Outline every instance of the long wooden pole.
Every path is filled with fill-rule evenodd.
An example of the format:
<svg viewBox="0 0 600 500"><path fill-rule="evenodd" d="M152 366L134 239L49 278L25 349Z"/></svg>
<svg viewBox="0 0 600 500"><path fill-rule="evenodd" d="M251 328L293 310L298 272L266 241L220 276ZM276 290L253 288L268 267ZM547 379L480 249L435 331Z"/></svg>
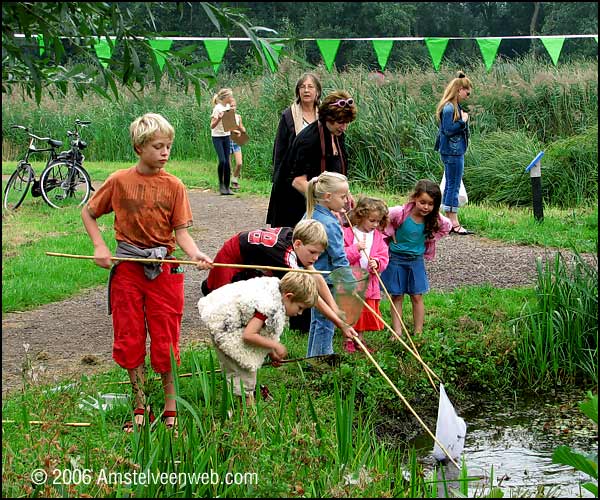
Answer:
<svg viewBox="0 0 600 500"><path fill-rule="evenodd" d="M292 268L272 266L239 264L215 263L211 263L215 267L236 268L266 270L288 272L297 272L313 274L327 274L331 271L322 271L298 268ZM199 262L185 260L167 259L136 258L116 257L111 257L111 261L122 261L146 263L169 263L187 265L197 265ZM77 259L94 259L94 256L80 255L52 252L45 252L48 256L72 258Z"/></svg>
<svg viewBox="0 0 600 500"><path fill-rule="evenodd" d="M405 334L410 342L415 355L420 362L424 365L424 363L416 347L411 338L398 310L397 309L379 273L376 269L372 269L377 277L381 287L384 291L390 303L390 307L399 319ZM428 371L426 370L426 374L432 386L436 392L439 392ZM354 234L354 228L347 213L343 212L347 221ZM365 249L361 249L368 261L370 258ZM400 341L400 336L392 329L392 334Z"/></svg>
<svg viewBox="0 0 600 500"><path fill-rule="evenodd" d="M52 422L35 420L31 420L27 423L34 425L43 425L52 423L66 426L77 427L87 427L91 426L91 423L83 422ZM6 420L2 419L2 424L9 423L18 423L14 420Z"/></svg>
<svg viewBox="0 0 600 500"><path fill-rule="evenodd" d="M459 469L460 468L444 445L439 441L427 426L408 402L393 382L392 382L372 356L366 347L362 342L358 336L354 336L354 341L356 342L383 377L388 383L415 417L417 420L425 430L433 439L447 456L452 463Z"/></svg>

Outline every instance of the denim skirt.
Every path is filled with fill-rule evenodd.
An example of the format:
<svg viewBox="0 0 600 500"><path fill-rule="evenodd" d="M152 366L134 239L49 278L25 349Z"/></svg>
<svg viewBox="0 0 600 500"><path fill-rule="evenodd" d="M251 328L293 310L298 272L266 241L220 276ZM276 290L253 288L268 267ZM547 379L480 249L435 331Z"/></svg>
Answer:
<svg viewBox="0 0 600 500"><path fill-rule="evenodd" d="M390 295L397 296L406 294L413 295L418 295L426 293L429 289L429 285L423 255L415 256L390 252L390 259L387 268L382 272L381 277L384 284Z"/></svg>

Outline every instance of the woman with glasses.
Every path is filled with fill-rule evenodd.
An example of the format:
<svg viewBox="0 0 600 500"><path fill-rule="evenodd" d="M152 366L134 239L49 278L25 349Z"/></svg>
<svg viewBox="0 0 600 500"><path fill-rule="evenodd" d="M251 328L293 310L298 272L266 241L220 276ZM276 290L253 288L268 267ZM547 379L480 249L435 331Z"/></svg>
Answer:
<svg viewBox="0 0 600 500"><path fill-rule="evenodd" d="M439 124L439 130L434 149L439 152L443 163L446 181L441 208L452 223L451 233L461 235L473 234L473 232L465 229L458 220L458 210L459 204L458 197L464 171L464 156L468 146L469 133L468 122L468 113L461 109L461 102L470 96L472 89L472 83L461 70L457 75L447 86L442 97L437 106L436 117Z"/></svg>
<svg viewBox="0 0 600 500"><path fill-rule="evenodd" d="M304 129L296 138L293 143L289 158L291 184L295 190L294 196L289 198L287 210L294 224L300 220L306 210L305 194L310 180L325 171L335 172L348 176L348 158L345 143L345 132L349 123L355 119L357 111L354 99L346 91L336 90L325 97L319 108L319 116L317 121ZM350 196L350 204L354 203Z"/></svg>
<svg viewBox="0 0 600 500"><path fill-rule="evenodd" d="M282 113L273 149L273 163L272 188L266 221L272 227L292 227L297 223L300 217L292 221L288 213L288 198L297 194L291 185L289 178L289 168L287 160L293 141L302 130L317 120L322 88L318 77L311 73L305 73L298 79L295 89L295 101Z"/></svg>

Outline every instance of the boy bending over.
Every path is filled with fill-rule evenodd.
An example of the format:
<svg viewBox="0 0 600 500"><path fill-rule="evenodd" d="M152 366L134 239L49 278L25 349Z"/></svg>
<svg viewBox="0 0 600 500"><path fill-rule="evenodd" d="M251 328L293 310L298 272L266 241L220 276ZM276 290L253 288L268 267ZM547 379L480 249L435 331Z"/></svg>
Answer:
<svg viewBox="0 0 600 500"><path fill-rule="evenodd" d="M222 369L226 374L228 380L232 380L234 395L245 396L247 404L253 404L257 370L262 366L266 353L274 361L281 361L288 355L285 346L278 341L287 322L287 317L297 316L304 310L314 306L318 298L316 281L312 275L298 272L289 272L280 280L275 277L260 277L224 285L198 301L198 307L202 323L209 331Z"/></svg>

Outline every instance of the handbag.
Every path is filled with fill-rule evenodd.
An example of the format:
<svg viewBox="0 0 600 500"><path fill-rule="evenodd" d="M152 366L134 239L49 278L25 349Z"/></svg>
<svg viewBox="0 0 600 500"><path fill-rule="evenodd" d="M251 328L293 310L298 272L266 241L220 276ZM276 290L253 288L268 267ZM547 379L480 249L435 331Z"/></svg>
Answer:
<svg viewBox="0 0 600 500"><path fill-rule="evenodd" d="M458 204L460 208L468 203L468 197L466 189L461 178L458 199ZM444 173L441 180L440 185L440 189L442 193L442 198L443 198L445 187L446 182L445 173Z"/></svg>

